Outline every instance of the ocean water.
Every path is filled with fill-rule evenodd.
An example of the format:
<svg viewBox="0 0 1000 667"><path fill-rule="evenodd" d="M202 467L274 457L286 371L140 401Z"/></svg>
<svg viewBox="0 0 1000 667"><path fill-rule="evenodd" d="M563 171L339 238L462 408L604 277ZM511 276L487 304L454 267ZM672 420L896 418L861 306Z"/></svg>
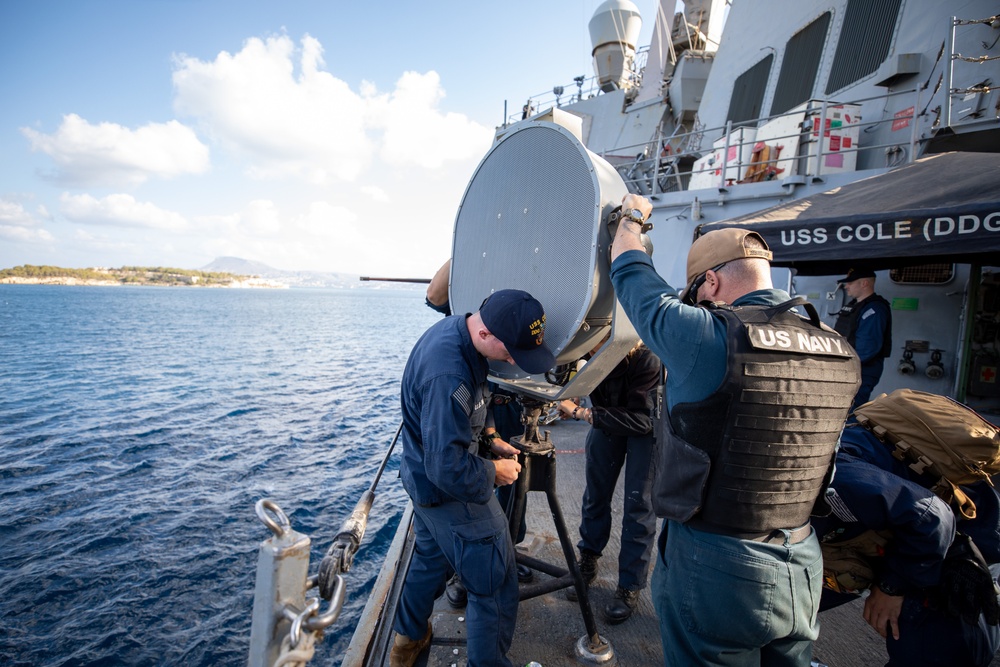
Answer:
<svg viewBox="0 0 1000 667"><path fill-rule="evenodd" d="M361 493L369 485L398 427L398 382L412 343L441 316L424 306L422 290L245 290L133 287L0 286L0 664L21 666L176 665L242 665L246 664L258 547L270 534L254 515L255 502L271 497L288 514L293 528L313 538L312 573ZM347 579L347 598L341 618L319 646L313 665L338 665L392 537L406 499L397 477L398 454L394 454L379 486L363 546Z"/></svg>

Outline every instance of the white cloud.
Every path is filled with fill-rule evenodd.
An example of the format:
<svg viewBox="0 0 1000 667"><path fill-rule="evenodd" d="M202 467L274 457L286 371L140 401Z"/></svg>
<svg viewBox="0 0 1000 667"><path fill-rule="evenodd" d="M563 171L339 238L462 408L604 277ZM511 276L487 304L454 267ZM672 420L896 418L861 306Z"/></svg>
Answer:
<svg viewBox="0 0 1000 667"><path fill-rule="evenodd" d="M30 128L21 128L21 132L30 141L32 150L44 152L54 160L57 166L56 179L63 183L77 185L137 185L153 177L168 178L187 173L199 174L205 172L209 165L209 148L201 143L191 129L174 120L166 123L151 123L134 130L109 122L104 122L94 125L75 114L66 114L55 134L47 135Z"/></svg>
<svg viewBox="0 0 1000 667"><path fill-rule="evenodd" d="M113 194L102 199L98 199L88 194L74 196L64 192L60 198L60 211L67 219L78 223L98 225L108 225L132 228L147 228L172 231L186 230L189 226L184 217L178 213L162 209L149 202L139 202L129 194Z"/></svg>
<svg viewBox="0 0 1000 667"><path fill-rule="evenodd" d="M19 226L26 227L38 225L38 221L19 203L0 198L0 224L7 226Z"/></svg>
<svg viewBox="0 0 1000 667"><path fill-rule="evenodd" d="M368 199L381 203L390 201L390 198L388 194L383 188L372 185L367 186L363 186L358 190Z"/></svg>
<svg viewBox="0 0 1000 667"><path fill-rule="evenodd" d="M322 49L317 41L307 36L303 38L298 71L292 60L296 50L293 42L284 35L266 39L250 38L239 53L221 52L212 63L185 56L176 58L173 80L176 91L175 106L177 112L197 117L210 135L231 149L245 155L252 161L251 172L260 177L295 176L317 184L332 178L352 181L365 166L372 151L371 143L365 133L364 102L342 81L323 71Z"/></svg>
<svg viewBox="0 0 1000 667"><path fill-rule="evenodd" d="M175 112L196 117L204 132L250 162L247 172L257 178L294 177L319 185L339 181L353 182L370 167L376 154L394 166L416 166L435 170L447 162L480 157L489 146L493 130L477 124L460 114L443 113L437 108L444 95L437 73L405 73L392 94L380 94L370 81L362 84L358 93L326 70L320 42L306 35L298 48L288 36L248 39L237 54L222 52L211 63L185 56L175 58Z"/></svg>
<svg viewBox="0 0 1000 667"><path fill-rule="evenodd" d="M169 260L170 243L160 238L152 241L144 235L136 237L124 238L113 230L106 227L99 231L77 227L72 234L72 247L77 251L85 251L92 259L82 266L100 267L127 266L168 266L174 264ZM79 262L69 266L81 266Z"/></svg>
<svg viewBox="0 0 1000 667"><path fill-rule="evenodd" d="M46 242L53 241L54 237L47 230L41 229L35 229L16 226L11 226L0 224L0 237L17 242Z"/></svg>
<svg viewBox="0 0 1000 667"><path fill-rule="evenodd" d="M250 202L246 209L239 217L238 228L241 233L253 237L268 237L277 235L283 230L279 212L273 202L265 200L255 200Z"/></svg>
<svg viewBox="0 0 1000 667"><path fill-rule="evenodd" d="M0 237L13 241L28 242L48 242L54 239L51 233L41 227L42 222L23 207L21 203L0 198ZM48 217L47 212L44 207L39 207L39 215L44 218Z"/></svg>
<svg viewBox="0 0 1000 667"><path fill-rule="evenodd" d="M450 161L465 160L483 155L490 145L493 132L460 114L450 113L443 114L437 109L444 96L438 73L432 71L424 75L414 72L406 72L397 82L395 91L387 101L383 110L384 133L380 156L388 163L395 166L415 166L428 169L435 169Z"/></svg>
<svg viewBox="0 0 1000 667"><path fill-rule="evenodd" d="M353 234L358 221L358 215L344 206L337 206L324 201L312 202L299 214L283 211L274 201L259 199L250 201L240 212L229 215L205 216L197 219L201 231L209 235L225 237L230 241L247 242L265 241L272 246L290 246L301 242L303 248L313 248L313 254L321 254L320 249L313 246L318 239L321 245L332 237L343 238Z"/></svg>
<svg viewBox="0 0 1000 667"><path fill-rule="evenodd" d="M356 227L358 220L358 215L345 207L332 205L327 202L313 202L309 207L306 213L295 221L296 227L301 231L312 236L327 237L338 237L342 240L357 236Z"/></svg>
<svg viewBox="0 0 1000 667"><path fill-rule="evenodd" d="M443 108L445 93L438 73L405 72L387 93L368 81L352 87L328 70L319 41L307 36L297 43L285 35L265 39L251 38L235 53L222 52L208 61L178 55L173 72L175 121L128 128L112 123L92 123L74 114L65 115L56 133L21 129L35 151L48 158L67 191L52 188L49 200L57 228L41 206L34 212L66 244L54 250L79 256L84 249L93 256L92 263L203 265L206 257L229 255L262 261L278 268L384 275L431 275L449 251L454 212L473 167L488 150L494 130ZM36 241L45 237L40 224L13 223L30 215L22 209L0 209L4 237L25 237L30 228ZM138 191L124 187L182 174L199 175L170 183L150 183ZM278 183L246 182L245 175L282 180ZM69 189L78 185L111 187L105 191ZM0 243L0 253L13 254L13 243ZM341 68L357 69L357 62L345 62ZM211 173L208 146L213 148Z"/></svg>
<svg viewBox="0 0 1000 667"><path fill-rule="evenodd" d="M374 258L385 249L372 231L375 227L367 228L362 225L359 215L346 207L325 201L313 201L301 210L284 210L272 201L257 200L248 203L238 214L197 219L199 226L205 232L201 245L202 253L211 256L235 256L262 261L276 268L359 273L372 269Z"/></svg>

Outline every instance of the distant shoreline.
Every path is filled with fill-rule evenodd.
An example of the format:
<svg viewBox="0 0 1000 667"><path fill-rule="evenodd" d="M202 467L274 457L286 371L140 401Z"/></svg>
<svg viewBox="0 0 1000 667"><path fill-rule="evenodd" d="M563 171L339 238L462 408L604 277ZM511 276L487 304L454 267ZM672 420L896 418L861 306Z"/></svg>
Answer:
<svg viewBox="0 0 1000 667"><path fill-rule="evenodd" d="M238 288L286 289L290 286L286 282L249 275L224 272L211 272L159 267L139 267L68 269L60 267L23 265L9 269L0 270L0 284L83 286L122 286L135 285L158 286L180 286Z"/></svg>
<svg viewBox="0 0 1000 667"><path fill-rule="evenodd" d="M231 258L223 258L204 268L196 270L167 267L149 267L125 266L117 268L95 267L78 269L53 266L22 265L11 268L0 268L0 284L115 287L129 285L219 287L245 289L327 288L372 291L387 289L413 290L423 292L429 279L373 277L350 274L310 271L283 271Z"/></svg>
<svg viewBox="0 0 1000 667"><path fill-rule="evenodd" d="M290 285L273 281L256 278L237 279L227 284L185 283L180 282L167 284L155 282L127 282L108 280L79 279L71 277L28 278L12 277L0 278L0 284L77 286L125 287L136 286L175 287L221 288L232 289L288 289Z"/></svg>

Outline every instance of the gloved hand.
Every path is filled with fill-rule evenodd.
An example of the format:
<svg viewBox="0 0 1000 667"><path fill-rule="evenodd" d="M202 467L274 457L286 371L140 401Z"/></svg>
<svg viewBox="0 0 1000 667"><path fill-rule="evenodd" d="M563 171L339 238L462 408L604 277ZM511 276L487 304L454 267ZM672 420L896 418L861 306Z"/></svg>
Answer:
<svg viewBox="0 0 1000 667"><path fill-rule="evenodd" d="M961 618L970 625L976 625L980 614L984 615L986 622L991 625L1000 625L1000 604L997 599L998 593L996 584L981 552L967 535L956 533L956 537L948 551L943 566L941 582L942 603L945 611Z"/></svg>

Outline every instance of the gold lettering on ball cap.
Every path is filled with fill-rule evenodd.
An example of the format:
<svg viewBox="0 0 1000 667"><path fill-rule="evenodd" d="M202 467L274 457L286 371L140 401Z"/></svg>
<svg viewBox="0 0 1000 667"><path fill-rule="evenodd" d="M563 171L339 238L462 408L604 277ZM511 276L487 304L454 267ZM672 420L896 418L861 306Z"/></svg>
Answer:
<svg viewBox="0 0 1000 667"><path fill-rule="evenodd" d="M531 323L530 330L531 335L536 337L535 343L537 347L542 344L544 340L545 323L546 319L544 315L541 318Z"/></svg>

